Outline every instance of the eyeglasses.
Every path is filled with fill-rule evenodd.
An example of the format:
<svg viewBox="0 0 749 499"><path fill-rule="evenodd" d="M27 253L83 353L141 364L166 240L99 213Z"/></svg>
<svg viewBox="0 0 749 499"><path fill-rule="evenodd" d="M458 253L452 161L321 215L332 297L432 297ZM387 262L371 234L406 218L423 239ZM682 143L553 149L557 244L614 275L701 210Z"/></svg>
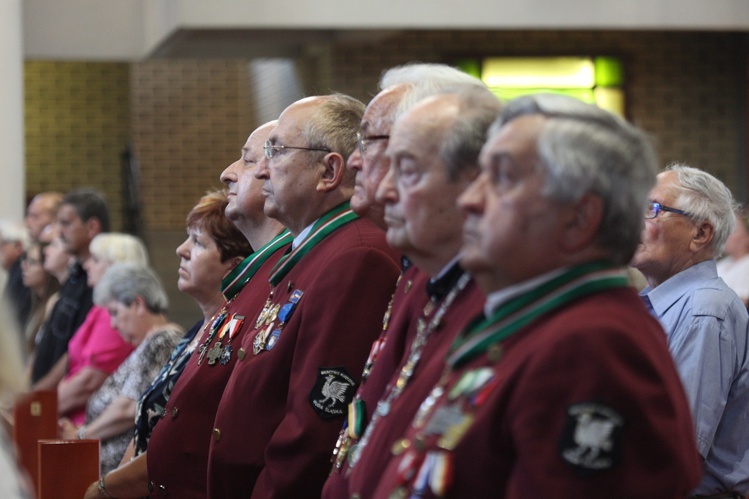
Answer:
<svg viewBox="0 0 749 499"><path fill-rule="evenodd" d="M289 149L315 151L331 152L330 149L319 148L299 147L288 146L280 145L273 145L269 139L265 143L263 148L265 153L265 156L269 159L273 158L278 152L287 149Z"/></svg>
<svg viewBox="0 0 749 499"><path fill-rule="evenodd" d="M685 211L663 205L657 202L649 202L646 210L644 216L647 219L653 219L657 217L660 212L670 212L678 214L690 218L694 216Z"/></svg>
<svg viewBox="0 0 749 499"><path fill-rule="evenodd" d="M369 142L379 140L388 140L390 135L381 135L363 136L361 132L357 132L357 144L360 154L363 156L367 150L368 145Z"/></svg>

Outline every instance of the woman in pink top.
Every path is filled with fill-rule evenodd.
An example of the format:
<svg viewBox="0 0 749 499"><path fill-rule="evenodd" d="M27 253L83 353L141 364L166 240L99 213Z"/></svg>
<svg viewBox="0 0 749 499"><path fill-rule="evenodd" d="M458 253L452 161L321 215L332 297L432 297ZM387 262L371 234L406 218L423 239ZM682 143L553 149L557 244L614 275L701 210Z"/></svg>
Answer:
<svg viewBox="0 0 749 499"><path fill-rule="evenodd" d="M121 336L111 325L111 319L107 309L95 305L89 312L84 322L69 342L67 355L62 358L67 364L66 374L58 386L58 412L60 416L66 416L77 425L83 424L85 417L85 410L88 399L131 353L134 347L123 340ZM114 263L125 262L147 264L147 252L141 240L131 235L119 233L103 233L95 237L90 244L91 256L83 265L87 273L88 286L95 287L107 269Z"/></svg>

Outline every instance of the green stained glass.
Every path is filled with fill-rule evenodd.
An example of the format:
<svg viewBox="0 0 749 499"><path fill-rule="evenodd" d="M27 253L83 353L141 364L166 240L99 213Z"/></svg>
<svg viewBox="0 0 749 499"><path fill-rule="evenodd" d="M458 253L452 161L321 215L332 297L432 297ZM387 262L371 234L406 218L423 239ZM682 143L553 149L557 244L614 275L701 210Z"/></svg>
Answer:
<svg viewBox="0 0 749 499"><path fill-rule="evenodd" d="M498 98L506 102L520 96L541 92L567 95L598 106L620 115L624 114L625 106L624 87L624 66L621 59L609 56L602 56L593 58L569 57L486 58L482 61L477 59L465 59L458 62L456 66L461 70L477 78L481 78ZM571 79L570 74L589 78L583 82L581 78ZM581 69L586 71L570 71L569 67Z"/></svg>
<svg viewBox="0 0 749 499"><path fill-rule="evenodd" d="M624 70L622 62L620 59L613 57L606 57L603 56L594 58L595 74L596 86L611 87L622 86L624 83Z"/></svg>
<svg viewBox="0 0 749 499"><path fill-rule="evenodd" d="M458 69L478 79L481 79L481 64L479 60L475 59L465 59L457 62L457 69Z"/></svg>

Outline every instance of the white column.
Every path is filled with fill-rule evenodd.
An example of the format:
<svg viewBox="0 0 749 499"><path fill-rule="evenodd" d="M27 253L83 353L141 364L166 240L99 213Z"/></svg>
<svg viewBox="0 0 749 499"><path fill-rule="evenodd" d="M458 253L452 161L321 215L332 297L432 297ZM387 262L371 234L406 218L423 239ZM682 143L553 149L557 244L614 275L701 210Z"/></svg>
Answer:
<svg viewBox="0 0 749 499"><path fill-rule="evenodd" d="M25 207L25 161L24 157L23 80L22 19L21 0L0 0L0 179L0 218L18 220L22 219Z"/></svg>

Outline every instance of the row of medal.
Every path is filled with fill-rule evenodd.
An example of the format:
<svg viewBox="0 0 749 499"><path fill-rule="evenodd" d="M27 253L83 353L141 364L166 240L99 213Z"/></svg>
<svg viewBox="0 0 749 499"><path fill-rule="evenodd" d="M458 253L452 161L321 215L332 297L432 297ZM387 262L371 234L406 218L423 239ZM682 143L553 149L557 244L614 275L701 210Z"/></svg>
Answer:
<svg viewBox="0 0 749 499"><path fill-rule="evenodd" d="M420 496L429 490L438 497L444 495L451 485L453 478L453 456L452 452L475 420L475 412L486 400L496 385L494 371L492 367L481 367L463 373L456 384L448 391L444 404L434 409L435 405L444 396L444 382L438 384L424 401L418 411L413 423L414 428L422 428L413 439L404 438L395 442L392 449L393 456L403 455L397 469L399 486L391 494L391 498ZM436 436L436 448L425 450L425 442Z"/></svg>
<svg viewBox="0 0 749 499"><path fill-rule="evenodd" d="M241 329L245 317L237 314L232 314L230 319L227 322L228 315L224 307L211 323L209 333L206 340L195 352L198 356L198 366L208 357L208 365L212 366L216 364L225 365L230 361L233 350L231 345L232 341ZM211 342L218 332L218 337L216 342L213 347L208 348ZM227 341L226 346L223 345L223 341L226 336Z"/></svg>
<svg viewBox="0 0 749 499"><path fill-rule="evenodd" d="M299 302L303 294L302 290L295 290L291 295L288 302L283 305L272 303L273 291L269 296L255 323L255 329L259 330L256 335L253 341L253 353L257 355L264 351L271 351L276 344L282 332L285 325L291 317Z"/></svg>

